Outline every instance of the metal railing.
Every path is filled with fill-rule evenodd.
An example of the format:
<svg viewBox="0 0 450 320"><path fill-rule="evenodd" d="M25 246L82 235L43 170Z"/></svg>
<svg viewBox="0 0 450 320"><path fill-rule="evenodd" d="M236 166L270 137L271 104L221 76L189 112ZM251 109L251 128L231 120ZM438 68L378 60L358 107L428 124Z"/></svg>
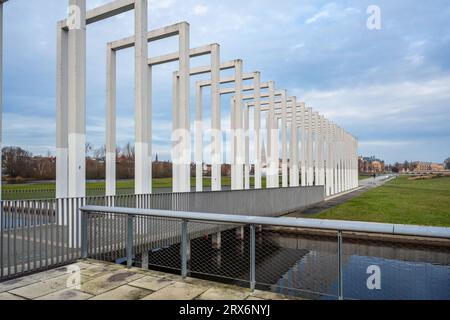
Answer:
<svg viewBox="0 0 450 320"><path fill-rule="evenodd" d="M184 211L218 212L234 214L278 216L288 211L301 208L323 200L323 189L319 187L267 189L194 193L176 193L133 195L99 196L80 198L73 198L38 200L8 200L0 201L0 281L44 270L73 262L81 257L81 216L78 208L87 205L108 206L132 208ZM153 224L168 233L160 239L150 239L150 237L141 237L141 247L156 248L173 245L177 241L175 232L170 233L173 224L158 221ZM189 235L197 236L216 230L220 230L220 226L191 225ZM102 250L102 255L119 259L124 248L117 245L116 251L107 253ZM99 223L91 234L100 237L101 231L110 236L112 229L105 229ZM141 223L140 235L154 227L150 224L145 225ZM98 219L100 223L105 220Z"/></svg>
<svg viewBox="0 0 450 320"><path fill-rule="evenodd" d="M115 257L126 257L127 264L130 268L140 255L141 265L180 270L184 278L190 273L214 276L247 282L253 290L258 285L274 286L273 274L277 272L281 275L286 274L286 268L277 259L284 258L289 268L307 254L290 252L284 256L277 253L272 244L259 237L257 242L257 232L263 226L322 230L334 232L337 239L336 258L337 298L344 299L344 251L343 232L358 232L396 236L410 236L443 239L450 239L450 228L438 227L428 227L374 223L308 219L275 218L267 217L204 213L180 211L154 210L86 206L81 208L82 213L82 257L101 259L107 252L123 251ZM234 250L231 254L222 253L228 260L218 262L216 267L211 267L214 248L224 251ZM248 235L248 243L238 242L233 238L223 236L226 232L234 234ZM158 261L149 261L149 251L151 256L155 252ZM262 260L269 254L274 258L268 262ZM323 297L327 293L310 291L311 294L318 293ZM162 250L166 250L168 254L158 254ZM208 246L204 243L203 239L208 239ZM105 259L112 260L110 256Z"/></svg>
<svg viewBox="0 0 450 320"><path fill-rule="evenodd" d="M44 189L35 188L37 189L30 188L25 189L2 189L2 200L39 200L55 198L56 191L54 188ZM105 193L105 187L99 187L97 188L87 188L86 192L88 196L100 196ZM118 195L130 195L134 194L134 188L117 188L116 191Z"/></svg>

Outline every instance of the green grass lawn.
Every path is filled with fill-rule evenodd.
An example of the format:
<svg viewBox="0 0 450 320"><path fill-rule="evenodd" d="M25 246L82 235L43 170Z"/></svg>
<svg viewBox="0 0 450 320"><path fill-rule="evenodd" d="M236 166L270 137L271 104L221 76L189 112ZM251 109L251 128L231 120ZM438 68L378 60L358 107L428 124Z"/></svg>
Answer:
<svg viewBox="0 0 450 320"><path fill-rule="evenodd" d="M408 180L408 177L399 177L378 188L372 190L341 205L318 214L315 218L327 219L348 220L403 224L407 224L450 227L450 177L435 178L430 180Z"/></svg>
<svg viewBox="0 0 450 320"><path fill-rule="evenodd" d="M359 178L359 180L363 180L368 179L374 177L372 176L364 175L360 175Z"/></svg>
<svg viewBox="0 0 450 320"><path fill-rule="evenodd" d="M49 182L47 183L34 183L20 184L2 185L2 200L19 200L32 199L55 198L55 182ZM99 196L104 194L105 183L103 180L98 182L87 182L86 187L87 196ZM118 194L134 194L134 180L119 180L116 185ZM155 178L152 183L154 189L163 188L172 188L172 178ZM231 177L222 177L222 187L231 186ZM211 186L211 178L203 178L203 185L206 189ZM196 184L195 178L191 178L191 184L194 188ZM254 178L251 177L250 182L251 186L254 186ZM265 177L262 177L262 184L265 188Z"/></svg>

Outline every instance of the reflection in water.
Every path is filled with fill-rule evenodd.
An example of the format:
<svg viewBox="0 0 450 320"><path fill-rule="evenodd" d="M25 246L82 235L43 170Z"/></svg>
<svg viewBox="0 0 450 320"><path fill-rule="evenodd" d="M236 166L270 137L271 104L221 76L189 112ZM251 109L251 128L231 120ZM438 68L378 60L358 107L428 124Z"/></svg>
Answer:
<svg viewBox="0 0 450 320"><path fill-rule="evenodd" d="M399 244L362 240L344 239L344 296L348 299L450 299L450 248L407 244ZM256 272L257 288L312 299L335 299L337 294L337 238L286 234L265 231L257 234L256 249ZM243 240L236 236L235 230L229 230L222 233L222 241L220 250L213 249L210 237L196 239L191 241L191 255L189 270L193 276L248 286L249 276L249 238L247 229ZM165 269L180 269L179 245L150 252L149 263L152 268ZM366 283L369 276L366 269L372 265L380 266L381 273L381 290L369 290Z"/></svg>

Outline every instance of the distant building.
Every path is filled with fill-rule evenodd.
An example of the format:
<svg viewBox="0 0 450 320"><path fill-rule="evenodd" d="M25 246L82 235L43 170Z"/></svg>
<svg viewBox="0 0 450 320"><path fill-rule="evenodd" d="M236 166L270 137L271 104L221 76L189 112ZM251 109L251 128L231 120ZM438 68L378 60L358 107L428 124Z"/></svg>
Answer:
<svg viewBox="0 0 450 320"><path fill-rule="evenodd" d="M379 159L374 156L370 157L362 157L360 156L358 160L359 172L362 173L369 174L380 173L384 173L385 171L385 163L384 161Z"/></svg>
<svg viewBox="0 0 450 320"><path fill-rule="evenodd" d="M411 163L409 170L413 172L440 172L445 170L445 168L443 164L441 164L429 162L416 161Z"/></svg>

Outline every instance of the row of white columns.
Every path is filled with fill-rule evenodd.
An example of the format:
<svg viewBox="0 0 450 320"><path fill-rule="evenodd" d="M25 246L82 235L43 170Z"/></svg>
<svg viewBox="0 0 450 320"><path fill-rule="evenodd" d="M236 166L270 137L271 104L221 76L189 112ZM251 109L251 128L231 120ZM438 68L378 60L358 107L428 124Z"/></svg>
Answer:
<svg viewBox="0 0 450 320"><path fill-rule="evenodd" d="M221 191L222 135L220 95L233 94L231 101L231 116L232 190L250 189L250 123L249 105L245 100L253 100L254 114L254 153L255 188L261 188L263 171L262 154L262 112L266 111L267 150L266 187L271 188L280 187L279 166L280 131L281 133L281 187L301 186L326 185L328 195L354 188L357 184L357 174L356 139L292 97L288 99L286 90L276 91L274 81L263 83L259 72L244 74L242 59L220 64L220 46L216 44L190 49L189 23L183 22L147 32L147 0L117 0L86 12L86 0L69 0L69 18L58 23L57 98L57 197L85 197L86 87L86 25L132 9L135 14L135 36L111 42L107 45L106 184L106 195L116 195L116 55L119 50L135 47L135 194L147 194L152 192L152 68L156 65L178 61L179 67L173 76L173 130L172 134L173 192L191 192L190 172L191 160L191 139L189 93L190 76L211 73L211 80L199 81L196 88L195 146L196 190L203 191L203 175L202 88L211 86L211 131L212 191ZM149 43L177 35L179 39L179 52L152 58L147 57ZM208 54L212 57L210 65L190 69L190 58ZM220 78L220 71L234 68L234 77ZM234 83L234 88L220 88L225 83ZM245 86L245 80L253 80L253 85ZM247 91L254 91L250 96L243 94ZM261 98L269 98L266 103Z"/></svg>

